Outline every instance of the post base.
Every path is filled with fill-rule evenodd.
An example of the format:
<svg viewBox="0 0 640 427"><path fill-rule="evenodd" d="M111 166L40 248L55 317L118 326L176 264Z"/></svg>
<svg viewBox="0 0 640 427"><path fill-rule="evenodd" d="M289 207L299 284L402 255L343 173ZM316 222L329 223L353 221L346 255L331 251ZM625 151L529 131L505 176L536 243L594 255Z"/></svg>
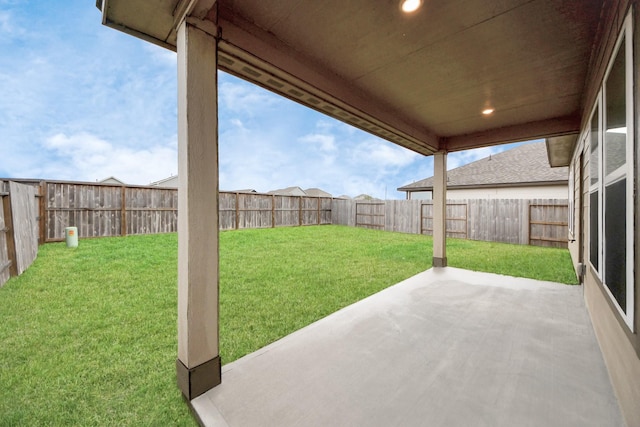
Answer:
<svg viewBox="0 0 640 427"><path fill-rule="evenodd" d="M189 401L208 391L221 383L221 361L219 356L216 357L200 365L190 369L185 366L178 358L176 362L177 374L177 383L178 387L182 392L184 397Z"/></svg>
<svg viewBox="0 0 640 427"><path fill-rule="evenodd" d="M447 265L447 259L446 257L442 258L438 257L433 257L432 260L432 266L435 267L446 267Z"/></svg>

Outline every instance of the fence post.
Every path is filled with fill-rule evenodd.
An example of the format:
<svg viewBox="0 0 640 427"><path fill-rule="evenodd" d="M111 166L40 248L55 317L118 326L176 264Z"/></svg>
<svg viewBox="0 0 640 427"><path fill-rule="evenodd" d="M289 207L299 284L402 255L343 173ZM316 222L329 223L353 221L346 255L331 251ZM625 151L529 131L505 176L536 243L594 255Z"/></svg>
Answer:
<svg viewBox="0 0 640 427"><path fill-rule="evenodd" d="M46 215L47 195L47 185L46 181L41 181L39 187L39 195L40 195L38 208L39 212L39 244L44 244L46 241L46 231L48 227L48 219Z"/></svg>
<svg viewBox="0 0 640 427"><path fill-rule="evenodd" d="M526 230L526 243L527 245L531 245L531 203L528 199L526 202L526 221L527 225Z"/></svg>
<svg viewBox="0 0 640 427"><path fill-rule="evenodd" d="M239 229L239 208L240 196L239 192L236 192L235 195L235 228L236 230Z"/></svg>
<svg viewBox="0 0 640 427"><path fill-rule="evenodd" d="M272 194L272 228L274 228L276 227L275 218L275 194Z"/></svg>
<svg viewBox="0 0 640 427"><path fill-rule="evenodd" d="M304 196L298 196L299 206L299 226L302 226L302 197Z"/></svg>
<svg viewBox="0 0 640 427"><path fill-rule="evenodd" d="M127 228L126 205L126 188L128 187L122 186L121 189L121 226L120 235L122 236L126 236L127 234Z"/></svg>
<svg viewBox="0 0 640 427"><path fill-rule="evenodd" d="M10 264L9 268L10 276L18 276L15 242L13 220L11 205L11 193L2 198L5 224L6 238L7 251Z"/></svg>

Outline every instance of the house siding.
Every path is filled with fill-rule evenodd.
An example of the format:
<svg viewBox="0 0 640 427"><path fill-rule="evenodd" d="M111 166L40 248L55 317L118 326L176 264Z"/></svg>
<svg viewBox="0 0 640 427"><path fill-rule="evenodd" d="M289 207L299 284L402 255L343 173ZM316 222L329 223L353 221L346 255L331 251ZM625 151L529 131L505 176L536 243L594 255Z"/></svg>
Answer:
<svg viewBox="0 0 640 427"><path fill-rule="evenodd" d="M581 210L575 213L575 232L570 238L569 248L574 265L577 270L580 260L580 245L582 245L584 262L588 264L584 281L584 297L605 362L624 417L628 426L640 426L640 338L638 334L640 327L639 317L640 297L637 268L640 263L638 244L640 240L640 231L638 225L640 214L637 197L638 179L638 170L633 171L636 184L636 192L633 200L634 212L635 265L634 282L635 313L633 330L627 326L618 312L596 273L589 264L589 140L583 140L586 130L577 144L570 167L575 171L583 170L582 200ZM593 107L602 84L606 68L628 11L634 9L633 26L634 130L635 134L634 141L635 164L638 165L639 114L638 71L640 67L640 24L638 2L634 0L623 0L606 5L602 21L599 27L598 42L591 64L589 85L586 89L582 128L587 129ZM576 181L576 189L573 195L576 207L580 206L580 192L579 181ZM580 165L580 153L585 153ZM579 228L582 215L583 229Z"/></svg>
<svg viewBox="0 0 640 427"><path fill-rule="evenodd" d="M568 185L550 185L548 186L530 186L496 187L447 189L447 200L476 199L566 199L568 196ZM410 200L431 200L431 191L421 191L419 192L408 192Z"/></svg>

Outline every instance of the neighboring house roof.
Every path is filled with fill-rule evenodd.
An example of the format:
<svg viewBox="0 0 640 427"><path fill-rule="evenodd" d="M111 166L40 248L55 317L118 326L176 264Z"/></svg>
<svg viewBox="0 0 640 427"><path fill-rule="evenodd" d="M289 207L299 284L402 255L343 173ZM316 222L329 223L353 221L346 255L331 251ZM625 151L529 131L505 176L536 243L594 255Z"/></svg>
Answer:
<svg viewBox="0 0 640 427"><path fill-rule="evenodd" d="M98 182L108 184L127 185L124 182L112 176L109 177L104 179Z"/></svg>
<svg viewBox="0 0 640 427"><path fill-rule="evenodd" d="M546 146L544 141L533 143L524 144L509 150L481 159L460 167L447 171L447 188L464 188L502 186L542 185L567 184L568 180L568 167L551 168L548 161ZM401 187L397 190L406 192L432 190L433 186L433 176Z"/></svg>
<svg viewBox="0 0 640 427"><path fill-rule="evenodd" d="M299 187L295 186L293 187L288 187L283 189L273 190L268 192L268 194L282 195L295 196L304 196L307 194Z"/></svg>
<svg viewBox="0 0 640 427"><path fill-rule="evenodd" d="M176 175L148 184L151 186L155 186L167 188L178 188L178 175Z"/></svg>
<svg viewBox="0 0 640 427"><path fill-rule="evenodd" d="M355 200L380 200L367 194L361 194L353 198Z"/></svg>
<svg viewBox="0 0 640 427"><path fill-rule="evenodd" d="M267 194L283 195L294 196L300 196L323 197L332 197L332 195L318 188L311 188L304 190L297 186L293 186L282 189L274 190L268 192Z"/></svg>
<svg viewBox="0 0 640 427"><path fill-rule="evenodd" d="M332 196L331 194L322 190L318 188L311 188L304 190L307 196L318 197L327 197L331 198Z"/></svg>

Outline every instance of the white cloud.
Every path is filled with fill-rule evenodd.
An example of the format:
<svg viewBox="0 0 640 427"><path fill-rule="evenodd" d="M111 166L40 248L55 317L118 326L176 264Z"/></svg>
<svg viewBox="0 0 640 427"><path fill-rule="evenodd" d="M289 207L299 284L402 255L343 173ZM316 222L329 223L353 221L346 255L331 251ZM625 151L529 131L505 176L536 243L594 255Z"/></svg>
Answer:
<svg viewBox="0 0 640 427"><path fill-rule="evenodd" d="M0 11L0 34L6 34L10 35L13 31L12 27L11 26L11 16L8 12L4 11Z"/></svg>
<svg viewBox="0 0 640 427"><path fill-rule="evenodd" d="M55 177L59 179L93 181L110 176L114 176L129 184L135 184L144 185L167 177L177 172L177 155L174 143L138 149L117 146L94 135L86 133L80 133L71 135L57 134L50 137L43 142L43 148L54 153L58 161L49 163L45 166L46 176Z"/></svg>
<svg viewBox="0 0 640 427"><path fill-rule="evenodd" d="M81 156L90 155L99 152L104 152L109 151L113 148L112 145L90 134L83 133L69 137L63 134L57 134L47 139L44 144L45 148L53 149L63 154L72 154L75 156Z"/></svg>
<svg viewBox="0 0 640 427"><path fill-rule="evenodd" d="M274 108L283 102L284 99L257 86L244 82L238 80L234 81L227 75L219 73L219 100L221 107L235 113L242 113L253 116L269 109Z"/></svg>
<svg viewBox="0 0 640 427"><path fill-rule="evenodd" d="M177 73L177 55L174 51L149 43L143 45L144 52L148 52L150 58L154 64L164 66L176 71Z"/></svg>
<svg viewBox="0 0 640 427"><path fill-rule="evenodd" d="M335 137L333 135L323 134L315 133L317 134L310 134L303 136L298 140L302 142L310 145L310 146L319 148L320 151L327 152L333 152L337 149L335 141Z"/></svg>
<svg viewBox="0 0 640 427"><path fill-rule="evenodd" d="M357 145L351 154L357 157L357 163L364 163L381 168L397 168L406 167L420 157L420 155L405 148L378 140L365 140Z"/></svg>
<svg viewBox="0 0 640 427"><path fill-rule="evenodd" d="M17 21L16 17L10 12L6 10L0 10L0 42L16 38L19 38L25 34L25 30L20 25Z"/></svg>

